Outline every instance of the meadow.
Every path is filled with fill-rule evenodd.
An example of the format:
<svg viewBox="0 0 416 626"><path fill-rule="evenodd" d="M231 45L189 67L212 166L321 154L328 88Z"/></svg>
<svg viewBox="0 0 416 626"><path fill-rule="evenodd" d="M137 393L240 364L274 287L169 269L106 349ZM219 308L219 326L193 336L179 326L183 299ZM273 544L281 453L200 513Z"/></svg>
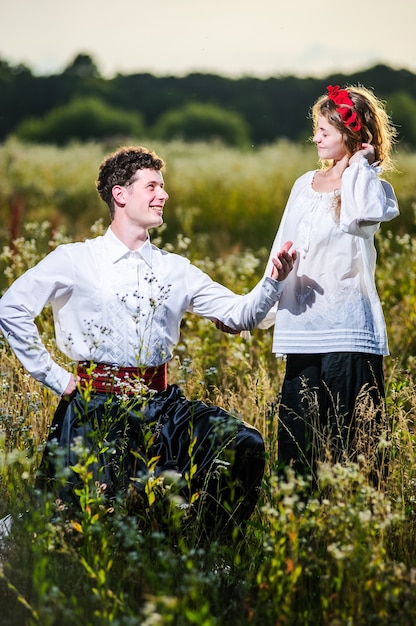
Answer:
<svg viewBox="0 0 416 626"><path fill-rule="evenodd" d="M416 154L397 149L397 171L385 176L394 184L402 215L377 233L377 283L387 323L391 355L385 359L389 429L380 433L375 446L366 440L365 425L373 416L364 413L358 460L332 465L327 457L326 441L322 441L318 491L306 499L307 483L289 474L284 482L277 477L277 407L285 364L271 355L271 331L254 330L248 339L218 332L213 324L190 315L184 320L181 341L169 366L169 380L180 384L187 395L223 406L259 428L266 440L267 466L261 498L244 537L231 542L205 541L196 504L194 513L179 505L178 487L171 476L155 477L150 466L147 487L150 505L140 518L126 515L126 503L120 500L111 509L92 478L89 458L79 470L82 480L81 511L68 514L59 503L34 490L34 481L50 421L58 399L40 386L23 371L4 340L0 340L1 363L0 434L0 518L11 512L14 522L10 536L0 543L0 623L5 626L139 625L264 626L410 626L416 613L416 392L414 380L416 369L416 246L415 242ZM165 214L166 225L151 234L154 242L188 257L215 278L237 292L247 291L262 275L267 255L294 178L317 165L314 147L283 142L242 152L216 144L158 144L142 141L167 160L165 180L170 197ZM32 146L10 141L0 147L0 236L1 290L59 243L101 234L108 223L107 210L98 199L94 186L98 163L117 143L74 145L63 148ZM54 344L50 309L37 319L43 340L59 361L64 363ZM376 488L370 479L372 458L381 451L386 459Z"/></svg>

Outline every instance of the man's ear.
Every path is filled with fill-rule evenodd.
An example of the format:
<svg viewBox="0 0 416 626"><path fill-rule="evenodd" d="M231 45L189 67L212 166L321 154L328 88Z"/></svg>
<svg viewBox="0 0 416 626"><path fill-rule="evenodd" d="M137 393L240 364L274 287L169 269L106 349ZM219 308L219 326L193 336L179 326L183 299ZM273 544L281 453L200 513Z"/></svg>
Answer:
<svg viewBox="0 0 416 626"><path fill-rule="evenodd" d="M126 191L125 187L124 187L120 185L116 185L112 187L112 195L114 199L115 202L119 205L124 205L125 203L125 197Z"/></svg>

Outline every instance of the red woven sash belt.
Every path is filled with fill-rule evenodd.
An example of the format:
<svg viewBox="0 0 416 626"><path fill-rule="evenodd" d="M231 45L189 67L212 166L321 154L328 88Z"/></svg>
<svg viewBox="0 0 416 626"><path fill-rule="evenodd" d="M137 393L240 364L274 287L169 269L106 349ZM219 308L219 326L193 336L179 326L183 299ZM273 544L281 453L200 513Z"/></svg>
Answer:
<svg viewBox="0 0 416 626"><path fill-rule="evenodd" d="M80 379L81 387L85 389L90 384L96 392L113 393L120 393L129 395L133 395L141 389L141 385L153 390L160 391L164 391L167 387L167 363L157 367L119 367L115 365L105 364L99 363L79 362L77 366L77 373Z"/></svg>

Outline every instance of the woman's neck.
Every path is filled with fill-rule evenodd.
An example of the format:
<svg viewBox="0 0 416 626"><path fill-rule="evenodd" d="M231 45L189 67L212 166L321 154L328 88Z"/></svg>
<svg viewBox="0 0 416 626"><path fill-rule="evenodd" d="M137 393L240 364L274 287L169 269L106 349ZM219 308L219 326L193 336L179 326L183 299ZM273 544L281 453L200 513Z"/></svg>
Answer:
<svg viewBox="0 0 416 626"><path fill-rule="evenodd" d="M315 173L312 184L313 190L320 192L330 192L339 190L341 188L342 180L342 176L348 164L348 157L336 162L328 169L324 170L319 170Z"/></svg>

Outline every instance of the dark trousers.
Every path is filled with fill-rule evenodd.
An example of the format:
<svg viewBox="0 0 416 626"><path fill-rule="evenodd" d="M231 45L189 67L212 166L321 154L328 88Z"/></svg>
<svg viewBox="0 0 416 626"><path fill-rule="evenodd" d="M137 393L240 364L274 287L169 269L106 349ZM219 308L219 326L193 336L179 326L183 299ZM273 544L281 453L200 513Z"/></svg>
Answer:
<svg viewBox="0 0 416 626"><path fill-rule="evenodd" d="M79 391L70 398L61 400L56 411L39 473L38 486L42 488L55 489L62 500L76 505L75 489L79 486L80 476L72 470L80 461L79 441L91 454L91 470L96 481L106 485L106 493L110 499L119 494L130 496L129 501L139 508L146 508L145 484L150 471L157 477L166 472L176 472L188 481L182 493L188 501L197 491L202 495L195 503L200 507L208 524L222 529L229 522L233 525L239 525L248 519L256 506L265 465L265 450L263 438L256 429L219 407L208 405L200 401L186 399L178 385L169 385L167 389L145 399L139 396L122 401L117 396L104 393L93 393L87 400Z"/></svg>
<svg viewBox="0 0 416 626"><path fill-rule="evenodd" d="M283 469L289 465L298 473L315 475L317 460L334 462L357 459L359 452L373 457L377 456L377 439L386 426L383 356L363 353L345 353L288 355L279 408L278 447L279 468Z"/></svg>

